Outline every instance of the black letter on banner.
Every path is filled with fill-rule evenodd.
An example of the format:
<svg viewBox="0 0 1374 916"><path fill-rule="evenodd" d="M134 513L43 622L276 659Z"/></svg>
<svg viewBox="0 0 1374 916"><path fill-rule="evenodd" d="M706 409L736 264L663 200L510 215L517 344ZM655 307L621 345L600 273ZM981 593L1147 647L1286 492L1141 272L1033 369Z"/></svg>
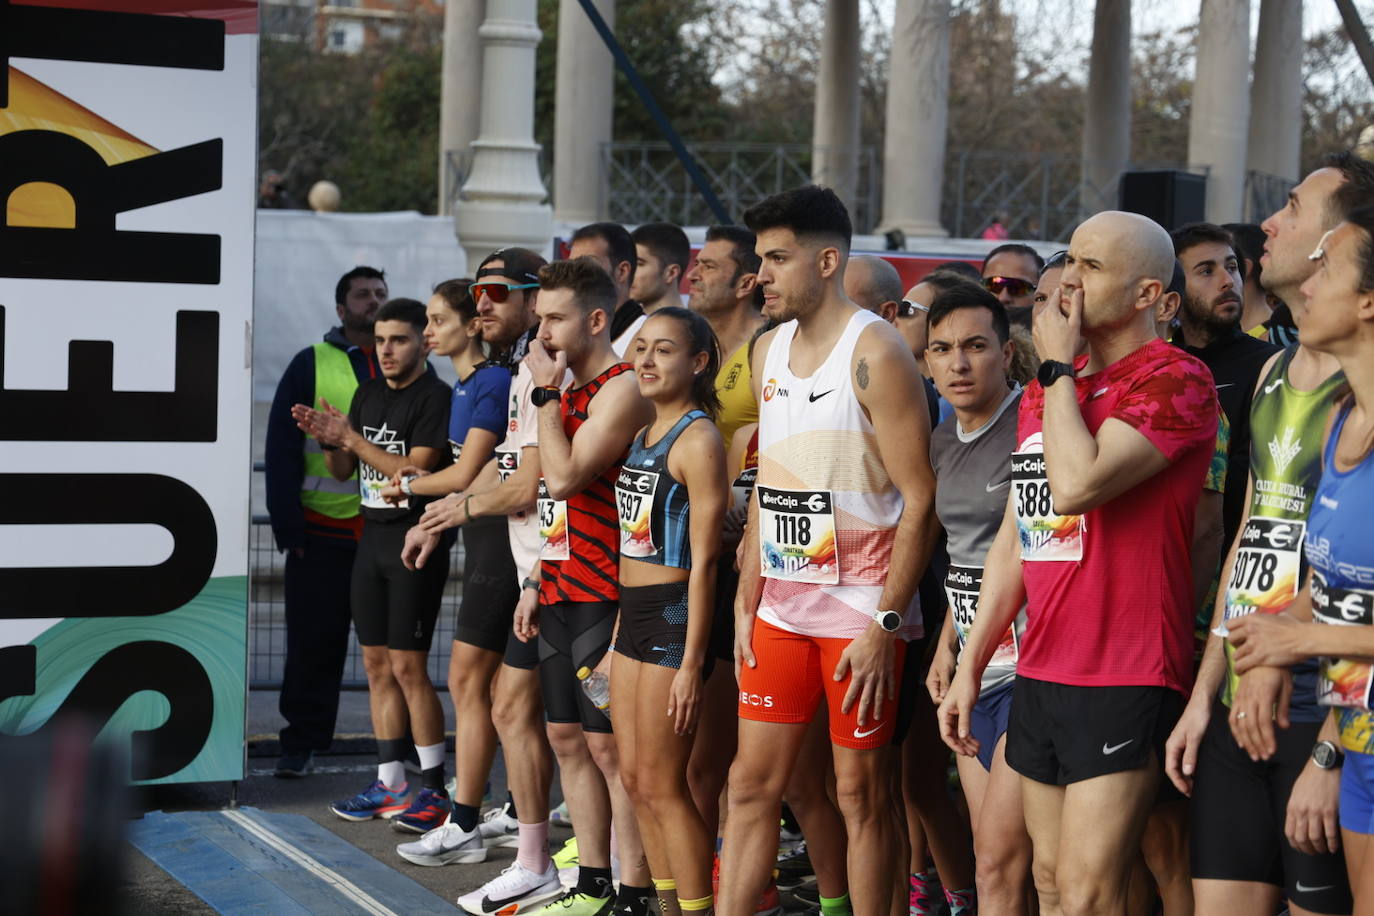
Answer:
<svg viewBox="0 0 1374 916"><path fill-rule="evenodd" d="M113 391L113 344L108 341L72 341L69 346L67 390L8 390L3 387L6 335L4 306L0 306L0 418L0 441L113 441L208 442L217 440L218 313L209 311L179 311L176 318L175 389L171 392Z"/></svg>
<svg viewBox="0 0 1374 916"><path fill-rule="evenodd" d="M137 641L118 646L96 660L40 731L50 728L59 717L79 712L102 726L131 695L147 689L164 694L171 708L167 721L155 729L134 731L131 736L131 776L137 780L157 779L174 774L192 762L203 747L210 732L214 713L213 687L203 666L188 650L174 644L158 641Z"/></svg>
<svg viewBox="0 0 1374 916"><path fill-rule="evenodd" d="M118 213L221 189L223 141L216 139L108 166L94 149L68 134L44 130L24 130L0 136L0 202L7 202L15 189L30 182L48 182L66 189L75 203L75 228L0 226L0 276L43 279L167 282L218 284L220 279L220 235L116 230L116 217Z"/></svg>
<svg viewBox="0 0 1374 916"><path fill-rule="evenodd" d="M15 696L28 696L34 694L36 687L36 647L32 645L19 645L0 648L0 702Z"/></svg>
<svg viewBox="0 0 1374 916"><path fill-rule="evenodd" d="M9 56L205 70L223 70L225 24L219 20L137 13L21 5L0 0L0 109L8 106L6 73Z"/></svg>
<svg viewBox="0 0 1374 916"><path fill-rule="evenodd" d="M0 567L0 618L147 616L173 611L197 596L210 577L217 554L217 530L212 512L198 492L181 480L154 474L0 474L0 491L7 495L0 503L0 525L64 525L153 524L167 528L174 540L171 556L156 566L128 567L81 566L34 568Z"/></svg>

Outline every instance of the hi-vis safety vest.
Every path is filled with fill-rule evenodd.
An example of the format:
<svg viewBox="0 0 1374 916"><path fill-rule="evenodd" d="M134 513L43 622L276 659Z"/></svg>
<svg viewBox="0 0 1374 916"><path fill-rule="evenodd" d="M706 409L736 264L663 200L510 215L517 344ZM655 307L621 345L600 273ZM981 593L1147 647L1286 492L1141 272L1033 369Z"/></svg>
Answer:
<svg viewBox="0 0 1374 916"><path fill-rule="evenodd" d="M325 516L338 519L353 518L359 514L360 497L356 470L347 480L337 480L330 474L320 443L307 434L304 444L304 476L301 495L302 505ZM329 343L320 342L313 345L315 365L315 404L310 405L318 409L320 397L347 414L358 382L347 352Z"/></svg>

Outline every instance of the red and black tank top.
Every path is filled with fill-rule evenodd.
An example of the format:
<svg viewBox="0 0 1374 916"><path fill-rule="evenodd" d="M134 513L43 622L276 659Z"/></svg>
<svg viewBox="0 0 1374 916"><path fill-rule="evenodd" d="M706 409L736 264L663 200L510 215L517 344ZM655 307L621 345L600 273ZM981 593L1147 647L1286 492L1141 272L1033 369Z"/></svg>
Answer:
<svg viewBox="0 0 1374 916"><path fill-rule="evenodd" d="M583 490L567 499L567 560L543 559L541 571L540 603L618 601L619 527L614 488L626 455L622 455ZM607 381L634 368L622 361L610 367L582 387L568 389L562 396L563 429L570 442L587 418L591 401Z"/></svg>

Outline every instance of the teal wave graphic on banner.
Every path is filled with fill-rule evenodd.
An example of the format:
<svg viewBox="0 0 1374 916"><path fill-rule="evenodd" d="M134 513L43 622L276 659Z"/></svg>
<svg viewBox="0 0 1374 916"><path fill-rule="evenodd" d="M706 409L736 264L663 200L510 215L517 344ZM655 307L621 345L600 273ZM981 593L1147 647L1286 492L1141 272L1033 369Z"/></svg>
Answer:
<svg viewBox="0 0 1374 916"><path fill-rule="evenodd" d="M197 754L182 769L148 783L239 780L243 778L247 635L247 575L212 578L194 599L174 611L155 616L65 619L32 639L37 649L35 695L12 697L0 703L0 733L24 736L42 727L94 665L112 651L137 642L167 643L185 650L203 668L209 683L213 706L199 715L212 714L207 737ZM168 721L172 706L161 692L145 689L130 694L107 720L97 740L127 743L132 732L157 729Z"/></svg>

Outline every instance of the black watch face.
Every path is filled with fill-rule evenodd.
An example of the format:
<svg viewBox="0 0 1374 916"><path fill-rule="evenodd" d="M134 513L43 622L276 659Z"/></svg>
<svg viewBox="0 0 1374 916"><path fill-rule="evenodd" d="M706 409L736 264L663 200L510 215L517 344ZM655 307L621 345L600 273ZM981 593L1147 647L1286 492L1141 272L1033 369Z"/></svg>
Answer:
<svg viewBox="0 0 1374 916"><path fill-rule="evenodd" d="M894 632L899 628L901 621L901 616L894 611L888 611L883 614L880 624L887 632Z"/></svg>

